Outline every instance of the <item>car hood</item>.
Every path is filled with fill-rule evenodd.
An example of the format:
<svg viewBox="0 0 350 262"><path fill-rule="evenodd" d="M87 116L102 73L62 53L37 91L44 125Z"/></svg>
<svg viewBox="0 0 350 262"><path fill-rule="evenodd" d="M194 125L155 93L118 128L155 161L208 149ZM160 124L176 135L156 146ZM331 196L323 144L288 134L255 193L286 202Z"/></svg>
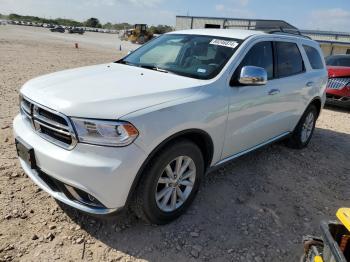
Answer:
<svg viewBox="0 0 350 262"><path fill-rule="evenodd" d="M22 94L35 102L60 112L68 116L109 119L117 119L129 113L152 106L178 99L180 99L191 95L200 87L203 80L199 80L162 72L114 63L85 67L63 71L42 76L28 81L23 87L21 91Z"/></svg>
<svg viewBox="0 0 350 262"><path fill-rule="evenodd" d="M329 78L342 77L350 77L350 67L334 66L329 66L327 67L328 71L328 74Z"/></svg>

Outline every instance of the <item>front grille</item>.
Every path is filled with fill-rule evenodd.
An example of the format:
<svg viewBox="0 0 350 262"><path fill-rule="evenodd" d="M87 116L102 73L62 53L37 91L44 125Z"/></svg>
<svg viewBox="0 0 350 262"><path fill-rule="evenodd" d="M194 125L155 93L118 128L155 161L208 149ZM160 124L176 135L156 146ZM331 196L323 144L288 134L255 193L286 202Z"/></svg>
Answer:
<svg viewBox="0 0 350 262"><path fill-rule="evenodd" d="M67 126L68 124L66 120L60 116L59 116L48 111L41 109L43 108L38 108L38 114L43 117L44 117L48 120L50 120L61 124Z"/></svg>
<svg viewBox="0 0 350 262"><path fill-rule="evenodd" d="M38 169L37 172L38 175L41 180L43 180L50 189L55 192L61 192L63 187L60 182L59 184L58 181L49 176L45 173Z"/></svg>
<svg viewBox="0 0 350 262"><path fill-rule="evenodd" d="M350 82L350 78L348 77L344 77L346 78L330 78L328 81L327 88L334 89L341 89L348 85Z"/></svg>
<svg viewBox="0 0 350 262"><path fill-rule="evenodd" d="M37 104L22 96L20 102L20 107L22 115L30 122L34 130L41 136L47 140L53 143L66 149L72 149L76 145L77 141L75 133L69 120L67 117L60 113Z"/></svg>

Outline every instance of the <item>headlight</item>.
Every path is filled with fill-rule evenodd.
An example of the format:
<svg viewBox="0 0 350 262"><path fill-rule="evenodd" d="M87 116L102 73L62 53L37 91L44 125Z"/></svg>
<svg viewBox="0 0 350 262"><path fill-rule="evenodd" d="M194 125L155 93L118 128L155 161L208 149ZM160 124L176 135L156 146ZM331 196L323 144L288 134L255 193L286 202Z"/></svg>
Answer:
<svg viewBox="0 0 350 262"><path fill-rule="evenodd" d="M119 121L96 120L92 119L71 118L77 133L79 141L83 143L87 143L91 144L107 146L115 146L119 147L128 145L132 143L137 137L139 133L137 129L131 124L127 122Z"/></svg>

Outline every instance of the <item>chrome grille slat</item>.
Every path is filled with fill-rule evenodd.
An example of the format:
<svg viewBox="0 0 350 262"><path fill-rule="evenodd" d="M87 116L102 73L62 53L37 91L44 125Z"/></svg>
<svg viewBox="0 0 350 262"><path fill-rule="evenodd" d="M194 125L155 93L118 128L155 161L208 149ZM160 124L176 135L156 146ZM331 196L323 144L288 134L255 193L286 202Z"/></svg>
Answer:
<svg viewBox="0 0 350 262"><path fill-rule="evenodd" d="M52 121L56 122L65 126L68 127L69 125L66 119L63 118L48 111L38 107L33 107L37 109L34 112L34 114L38 114L40 116L46 117L48 119Z"/></svg>
<svg viewBox="0 0 350 262"><path fill-rule="evenodd" d="M31 105L23 101L21 103L21 109L26 112L26 113L30 115L31 113Z"/></svg>
<svg viewBox="0 0 350 262"><path fill-rule="evenodd" d="M31 121L32 117L30 114L31 113L28 113L25 109L21 108L21 111L24 115L25 113L25 116L29 118Z"/></svg>
<svg viewBox="0 0 350 262"><path fill-rule="evenodd" d="M350 78L344 77L346 78L330 78L328 81L327 88L332 89L341 89L345 87L346 85L350 83Z"/></svg>
<svg viewBox="0 0 350 262"><path fill-rule="evenodd" d="M45 117L39 114L34 113L34 118L38 120L43 123L47 123L60 129L62 129L69 130L69 126L63 125Z"/></svg>
<svg viewBox="0 0 350 262"><path fill-rule="evenodd" d="M21 97L20 108L22 115L30 121L35 132L45 139L59 146L69 150L73 149L77 143L77 139L73 128L68 118L62 114L38 104L24 97Z"/></svg>
<svg viewBox="0 0 350 262"><path fill-rule="evenodd" d="M56 128L49 125L42 123L44 122L39 121L36 119L34 119L34 122L39 125L42 126L43 126L53 131L63 134L67 136L70 136L71 135L70 132L61 130L61 129Z"/></svg>

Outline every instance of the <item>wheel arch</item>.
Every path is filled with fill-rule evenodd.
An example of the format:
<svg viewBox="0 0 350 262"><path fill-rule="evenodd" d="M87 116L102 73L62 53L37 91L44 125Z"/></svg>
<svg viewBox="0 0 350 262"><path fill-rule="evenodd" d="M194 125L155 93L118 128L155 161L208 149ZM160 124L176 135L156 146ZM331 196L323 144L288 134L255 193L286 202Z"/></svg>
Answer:
<svg viewBox="0 0 350 262"><path fill-rule="evenodd" d="M317 96L318 97L314 97L310 102L301 115L300 118L295 126L293 130L297 127L305 113L311 105L315 105L315 106L317 110L317 118L319 117L322 107L322 102L321 98Z"/></svg>
<svg viewBox="0 0 350 262"><path fill-rule="evenodd" d="M169 137L160 143L148 156L141 166L136 175L131 187L127 198L126 207L131 200L138 185L144 171L150 163L154 156L167 146L170 144L175 142L176 140L185 139L189 140L195 143L200 149L203 155L205 164L205 169L209 168L212 161L214 150L214 145L211 137L208 133L203 130L199 129L187 129L174 134Z"/></svg>
<svg viewBox="0 0 350 262"><path fill-rule="evenodd" d="M320 97L316 97L314 98L313 98L306 109L305 109L304 113L311 105L315 105L317 110L317 118L319 117L322 107L322 101Z"/></svg>

